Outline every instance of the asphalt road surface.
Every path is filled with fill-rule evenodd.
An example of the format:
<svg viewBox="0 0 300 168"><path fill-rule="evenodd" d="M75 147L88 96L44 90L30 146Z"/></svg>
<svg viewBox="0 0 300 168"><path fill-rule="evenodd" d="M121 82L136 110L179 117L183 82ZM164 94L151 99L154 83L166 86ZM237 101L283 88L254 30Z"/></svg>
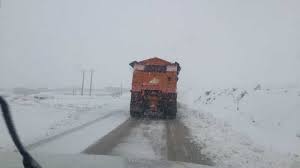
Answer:
<svg viewBox="0 0 300 168"><path fill-rule="evenodd" d="M132 160L133 159L137 160L139 159L162 160L179 161L184 162L195 163L205 165L213 165L213 163L206 157L201 154L201 148L192 142L188 128L183 125L180 120L165 120L143 119L129 119L122 124L107 135L94 144L89 147L82 153L98 155L113 155L125 157Z"/></svg>

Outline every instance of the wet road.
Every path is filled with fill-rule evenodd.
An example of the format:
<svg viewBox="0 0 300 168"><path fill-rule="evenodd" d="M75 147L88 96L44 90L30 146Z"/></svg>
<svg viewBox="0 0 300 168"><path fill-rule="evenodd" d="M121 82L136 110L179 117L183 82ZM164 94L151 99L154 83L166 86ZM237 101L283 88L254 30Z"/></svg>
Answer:
<svg viewBox="0 0 300 168"><path fill-rule="evenodd" d="M189 130L178 119L174 120L164 120L142 119L128 119L128 120L115 129L107 135L94 144L88 147L83 153L101 155L113 155L125 157L129 159L136 158L155 160L164 160L177 161L209 165L213 165L213 163L207 158L201 154L201 148L192 142Z"/></svg>

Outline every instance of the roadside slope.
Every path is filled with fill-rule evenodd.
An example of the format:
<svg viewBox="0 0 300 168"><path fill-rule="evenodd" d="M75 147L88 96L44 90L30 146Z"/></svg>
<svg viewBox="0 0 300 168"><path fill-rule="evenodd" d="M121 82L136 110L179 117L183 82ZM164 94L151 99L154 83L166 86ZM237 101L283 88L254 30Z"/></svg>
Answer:
<svg viewBox="0 0 300 168"><path fill-rule="evenodd" d="M224 167L243 167L247 168L258 167L269 167L274 168L289 167L295 160L299 160L299 145L300 141L297 130L300 126L298 121L300 108L300 94L299 89L276 89L254 90L234 89L223 89L209 90L201 92L185 92L179 99L182 103L180 104L179 115L182 119L187 127L190 128L195 142L202 146L202 152L213 160L217 166Z"/></svg>

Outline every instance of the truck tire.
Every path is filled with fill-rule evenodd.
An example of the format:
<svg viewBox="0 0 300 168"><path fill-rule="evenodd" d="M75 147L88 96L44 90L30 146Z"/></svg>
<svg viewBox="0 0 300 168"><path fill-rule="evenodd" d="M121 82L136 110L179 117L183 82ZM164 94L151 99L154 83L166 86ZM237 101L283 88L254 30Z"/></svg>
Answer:
<svg viewBox="0 0 300 168"><path fill-rule="evenodd" d="M134 118L136 117L136 101L137 103L138 94L136 93L131 93L130 109L130 116Z"/></svg>
<svg viewBox="0 0 300 168"><path fill-rule="evenodd" d="M136 113L134 111L130 111L130 115L132 118L136 118Z"/></svg>
<svg viewBox="0 0 300 168"><path fill-rule="evenodd" d="M130 110L130 116L134 118L138 118L142 116L143 112L143 102L142 97L140 93L132 93L131 95Z"/></svg>
<svg viewBox="0 0 300 168"><path fill-rule="evenodd" d="M142 112L141 107L135 104L136 105L131 105L130 110L130 116L134 118L137 118L141 117Z"/></svg>
<svg viewBox="0 0 300 168"><path fill-rule="evenodd" d="M175 119L177 114L177 103L171 102L173 103L169 103L168 105L167 116L168 119Z"/></svg>

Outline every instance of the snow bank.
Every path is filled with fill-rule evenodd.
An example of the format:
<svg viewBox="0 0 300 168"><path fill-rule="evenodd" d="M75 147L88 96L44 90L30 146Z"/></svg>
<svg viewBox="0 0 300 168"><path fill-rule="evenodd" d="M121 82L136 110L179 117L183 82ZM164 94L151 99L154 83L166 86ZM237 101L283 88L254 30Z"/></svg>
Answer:
<svg viewBox="0 0 300 168"><path fill-rule="evenodd" d="M299 89L243 89L234 89L224 89L201 91L200 94L194 92L186 92L179 98L180 102L184 102L186 106L180 110L182 117L186 124L191 129L195 139L203 148L204 154L210 156L219 165L230 167L288 167L294 159L299 159L300 149L300 143L299 132L300 124L299 120L300 116L300 102Z"/></svg>

